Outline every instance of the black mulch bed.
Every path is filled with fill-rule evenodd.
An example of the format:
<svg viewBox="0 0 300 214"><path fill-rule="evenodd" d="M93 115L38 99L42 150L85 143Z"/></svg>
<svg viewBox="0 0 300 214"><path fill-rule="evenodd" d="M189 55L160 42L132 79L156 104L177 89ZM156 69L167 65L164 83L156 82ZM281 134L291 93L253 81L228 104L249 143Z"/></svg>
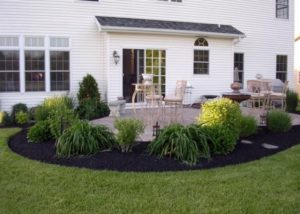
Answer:
<svg viewBox="0 0 300 214"><path fill-rule="evenodd" d="M9 147L15 152L30 159L37 160L44 162L49 163L67 166L73 166L101 170L130 171L144 172L155 171L153 172L172 171L190 170L201 169L207 169L243 163L259 159L280 152L300 143L300 126L295 126L287 133L279 133L277 134L271 133L264 129L260 129L258 133L246 139L255 143L251 144L243 144L239 142L238 143L235 150L227 156L214 156L210 161L206 160L202 160L195 166L191 167L170 158L166 158L160 159L154 156L150 156L146 152L147 143L139 143L133 148L133 152L126 154L122 153L117 150L102 152L95 155L79 157L65 158L56 158L54 142L52 141L36 144L28 143L26 138L27 130L24 130L10 139L9 143ZM272 150L263 148L261 144L266 143L279 146L279 149Z"/></svg>

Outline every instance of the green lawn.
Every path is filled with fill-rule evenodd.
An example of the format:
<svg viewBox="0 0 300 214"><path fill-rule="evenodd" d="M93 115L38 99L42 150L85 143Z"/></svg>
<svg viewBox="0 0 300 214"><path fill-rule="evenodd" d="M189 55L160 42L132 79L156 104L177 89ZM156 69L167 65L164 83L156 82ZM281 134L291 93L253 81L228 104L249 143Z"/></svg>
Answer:
<svg viewBox="0 0 300 214"><path fill-rule="evenodd" d="M12 153L7 146L7 138L18 131L18 129L0 129L0 213L115 213L252 213L300 213L300 146L294 147L287 151L265 159L242 165L204 171L165 173L127 173L92 171L93 170L54 166L29 160Z"/></svg>

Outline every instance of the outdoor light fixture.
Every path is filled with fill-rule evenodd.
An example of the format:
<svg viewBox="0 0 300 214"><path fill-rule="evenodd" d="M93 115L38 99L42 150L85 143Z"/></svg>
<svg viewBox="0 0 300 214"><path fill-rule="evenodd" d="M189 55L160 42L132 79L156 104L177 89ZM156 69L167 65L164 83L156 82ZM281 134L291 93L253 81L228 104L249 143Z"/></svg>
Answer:
<svg viewBox="0 0 300 214"><path fill-rule="evenodd" d="M118 51L114 51L113 54L114 61L116 65L119 63L120 59L120 57L118 53L116 52Z"/></svg>

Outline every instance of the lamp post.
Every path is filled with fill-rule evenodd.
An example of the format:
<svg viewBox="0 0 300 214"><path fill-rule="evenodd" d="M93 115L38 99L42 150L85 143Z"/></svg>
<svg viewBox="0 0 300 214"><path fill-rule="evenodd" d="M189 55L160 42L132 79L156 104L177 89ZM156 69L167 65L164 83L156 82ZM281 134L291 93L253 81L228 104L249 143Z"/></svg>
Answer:
<svg viewBox="0 0 300 214"><path fill-rule="evenodd" d="M153 135L154 137L158 137L160 131L160 127L158 123L158 120L155 125L153 127Z"/></svg>

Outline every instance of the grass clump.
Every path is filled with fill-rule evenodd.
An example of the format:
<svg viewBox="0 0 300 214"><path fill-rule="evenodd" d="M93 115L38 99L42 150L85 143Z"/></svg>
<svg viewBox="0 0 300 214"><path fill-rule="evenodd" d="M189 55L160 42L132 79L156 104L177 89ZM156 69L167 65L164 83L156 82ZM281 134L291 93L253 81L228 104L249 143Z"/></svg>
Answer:
<svg viewBox="0 0 300 214"><path fill-rule="evenodd" d="M290 116L288 113L276 110L273 110L269 112L267 116L267 126L270 131L275 132L286 132L290 130L292 126L292 121Z"/></svg>
<svg viewBox="0 0 300 214"><path fill-rule="evenodd" d="M257 131L257 122L255 118L256 117L250 116L242 116L241 119L240 136L241 137L247 137L252 135L256 133Z"/></svg>
<svg viewBox="0 0 300 214"><path fill-rule="evenodd" d="M144 125L142 121L134 119L119 119L115 121L114 125L118 132L116 136L117 140L117 142L121 148L122 152L130 152L132 148L132 146L135 142L136 139L139 135L140 134L144 132Z"/></svg>
<svg viewBox="0 0 300 214"><path fill-rule="evenodd" d="M58 140L56 147L56 152L58 156L69 157L75 155L89 155L94 154L104 149L111 148L115 143L114 134L105 127L100 126L96 127L91 126L87 121L82 121L78 120L69 128L65 130L61 136Z"/></svg>
<svg viewBox="0 0 300 214"><path fill-rule="evenodd" d="M150 154L158 155L160 157L168 156L169 157L173 157L178 160L188 164L192 165L196 164L199 158L210 158L210 151L208 142L208 138L201 126L195 125L184 126L180 124L172 124L161 131L159 135L148 147Z"/></svg>

